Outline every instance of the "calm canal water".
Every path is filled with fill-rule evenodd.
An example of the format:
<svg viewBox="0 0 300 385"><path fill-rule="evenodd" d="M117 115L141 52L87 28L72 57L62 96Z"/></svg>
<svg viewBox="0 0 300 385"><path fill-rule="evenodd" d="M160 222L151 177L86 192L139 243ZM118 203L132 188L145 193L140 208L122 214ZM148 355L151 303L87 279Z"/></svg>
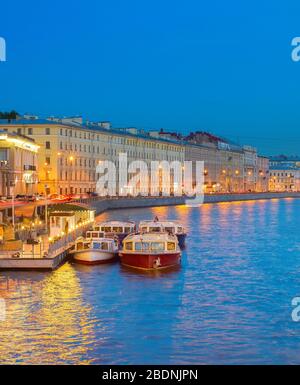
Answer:
<svg viewBox="0 0 300 385"><path fill-rule="evenodd" d="M275 364L300 363L300 324L291 320L291 299L300 294L300 200L278 200L208 205L197 208L175 207L113 211L101 216L100 219L150 219L157 215L161 218L179 219L188 229L187 247L183 254L182 266L178 270L153 274L136 272L123 268L118 264L89 267L68 263L52 273L26 272L0 272L0 296L6 300L7 312L6 321L0 323L0 363L41 363L126 364L192 364L205 363L238 364L270 363Z"/></svg>

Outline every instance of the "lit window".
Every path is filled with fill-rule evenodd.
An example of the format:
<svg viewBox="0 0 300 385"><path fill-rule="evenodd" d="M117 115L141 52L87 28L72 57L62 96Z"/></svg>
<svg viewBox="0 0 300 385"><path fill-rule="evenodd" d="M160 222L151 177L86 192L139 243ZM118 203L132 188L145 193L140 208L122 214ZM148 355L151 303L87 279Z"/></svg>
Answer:
<svg viewBox="0 0 300 385"><path fill-rule="evenodd" d="M133 250L133 243L131 242L126 242L125 245L125 250Z"/></svg>

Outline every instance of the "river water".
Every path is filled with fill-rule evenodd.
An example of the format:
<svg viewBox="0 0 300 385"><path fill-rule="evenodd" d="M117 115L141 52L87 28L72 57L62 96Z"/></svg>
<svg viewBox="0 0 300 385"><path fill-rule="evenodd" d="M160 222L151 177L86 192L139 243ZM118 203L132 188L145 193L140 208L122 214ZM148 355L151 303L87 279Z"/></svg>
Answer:
<svg viewBox="0 0 300 385"><path fill-rule="evenodd" d="M188 230L187 246L183 254L182 265L179 269L167 272L143 273L124 268L117 263L90 267L69 262L54 272L0 272L0 297L6 301L6 319L0 322L0 363L64 364L71 363L94 364L197 364L208 363L231 364L249 364L266 363L271 364L300 363L300 323L291 321L292 298L300 295L300 199L285 199L203 205L199 208L188 208L184 206L112 211L102 215L99 219L151 219L156 215L162 219L168 218L180 220Z"/></svg>

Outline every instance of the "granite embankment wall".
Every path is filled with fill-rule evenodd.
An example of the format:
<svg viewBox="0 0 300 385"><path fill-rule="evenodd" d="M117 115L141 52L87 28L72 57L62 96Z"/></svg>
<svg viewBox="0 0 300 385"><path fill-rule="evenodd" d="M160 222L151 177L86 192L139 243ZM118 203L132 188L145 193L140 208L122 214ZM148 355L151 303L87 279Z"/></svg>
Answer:
<svg viewBox="0 0 300 385"><path fill-rule="evenodd" d="M181 205L185 203L185 197L163 197L151 198L145 197L143 198L127 198L99 199L95 198L83 203L87 203L96 210L96 214L100 214L108 210L118 209L141 208L160 206L168 206ZM237 194L207 194L204 198L204 203L217 203L224 202L245 201L254 200L271 199L294 198L300 198L300 193L269 193L259 193Z"/></svg>

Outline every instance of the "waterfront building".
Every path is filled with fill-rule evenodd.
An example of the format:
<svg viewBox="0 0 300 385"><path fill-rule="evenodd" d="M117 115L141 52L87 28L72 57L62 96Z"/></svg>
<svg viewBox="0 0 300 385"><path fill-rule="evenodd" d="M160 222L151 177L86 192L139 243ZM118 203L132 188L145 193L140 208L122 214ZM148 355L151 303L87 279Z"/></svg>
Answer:
<svg viewBox="0 0 300 385"><path fill-rule="evenodd" d="M266 157L259 156L256 149L250 146L241 146L233 142L206 132L198 132L189 134L186 138L179 138L185 142L185 156L187 160L204 160L205 192L261 192L268 191L269 161Z"/></svg>
<svg viewBox="0 0 300 385"><path fill-rule="evenodd" d="M269 191L269 176L270 171L269 158L264 156L257 156L257 180L256 191L259 192L265 192Z"/></svg>
<svg viewBox="0 0 300 385"><path fill-rule="evenodd" d="M268 173L268 159L260 160L260 164L261 172L258 178L258 157L256 149L249 146L243 147L225 139L206 132L197 132L190 134L184 138L185 148L185 156L187 160L204 160L205 192L221 192L228 193L232 192L265 191L268 187L267 177Z"/></svg>
<svg viewBox="0 0 300 385"><path fill-rule="evenodd" d="M38 157L39 182L38 189L40 193L55 194L83 194L95 191L97 178L96 165L110 159L116 166L116 183L118 183L119 165L118 161L119 153L127 153L129 163L136 160L144 161L149 167L151 161L204 161L204 192L231 192L268 191L268 173L269 163L268 159L258 155L255 148L248 146L241 146L233 142L206 132L199 132L191 133L187 136L162 130L147 132L134 127L122 128L112 128L110 122L88 122L84 123L82 117L56 118L40 119L32 114L16 120L0 120L0 128L9 132L27 136L35 140L40 147ZM159 170L158 186L154 189L161 193L164 185L164 177ZM129 186L123 186L122 190L128 193L135 193ZM193 173L193 182L196 183L196 170L194 166ZM170 192L174 192L174 185ZM171 187L173 182L171 175ZM150 187L150 177L148 181Z"/></svg>
<svg viewBox="0 0 300 385"><path fill-rule="evenodd" d="M0 128L9 132L13 132L33 138L40 147L38 156L39 174L39 192L50 194L81 194L95 191L97 178L96 167L98 163L107 160L113 161L118 168L118 159L119 153L127 153L129 162L136 160L143 160L148 164L152 161L184 161L184 146L176 141L152 137L148 134L142 133L135 129L113 129L109 122L90 123L83 124L81 117L59 119L52 117L48 119L39 119L35 116L35 119L23 119L4 121L0 121Z"/></svg>
<svg viewBox="0 0 300 385"><path fill-rule="evenodd" d="M1 130L0 133L0 196L8 196L20 194L32 195L37 192L38 179L37 168L37 154L39 146L31 139L27 137L14 134Z"/></svg>
<svg viewBox="0 0 300 385"><path fill-rule="evenodd" d="M300 167L293 166L279 165L274 166L270 167L269 190L273 192L279 192L300 191Z"/></svg>
<svg viewBox="0 0 300 385"><path fill-rule="evenodd" d="M296 167L300 168L300 157L298 156L290 156L282 155L278 155L276 156L271 156L269 157L270 167L274 167L278 166L283 167Z"/></svg>

